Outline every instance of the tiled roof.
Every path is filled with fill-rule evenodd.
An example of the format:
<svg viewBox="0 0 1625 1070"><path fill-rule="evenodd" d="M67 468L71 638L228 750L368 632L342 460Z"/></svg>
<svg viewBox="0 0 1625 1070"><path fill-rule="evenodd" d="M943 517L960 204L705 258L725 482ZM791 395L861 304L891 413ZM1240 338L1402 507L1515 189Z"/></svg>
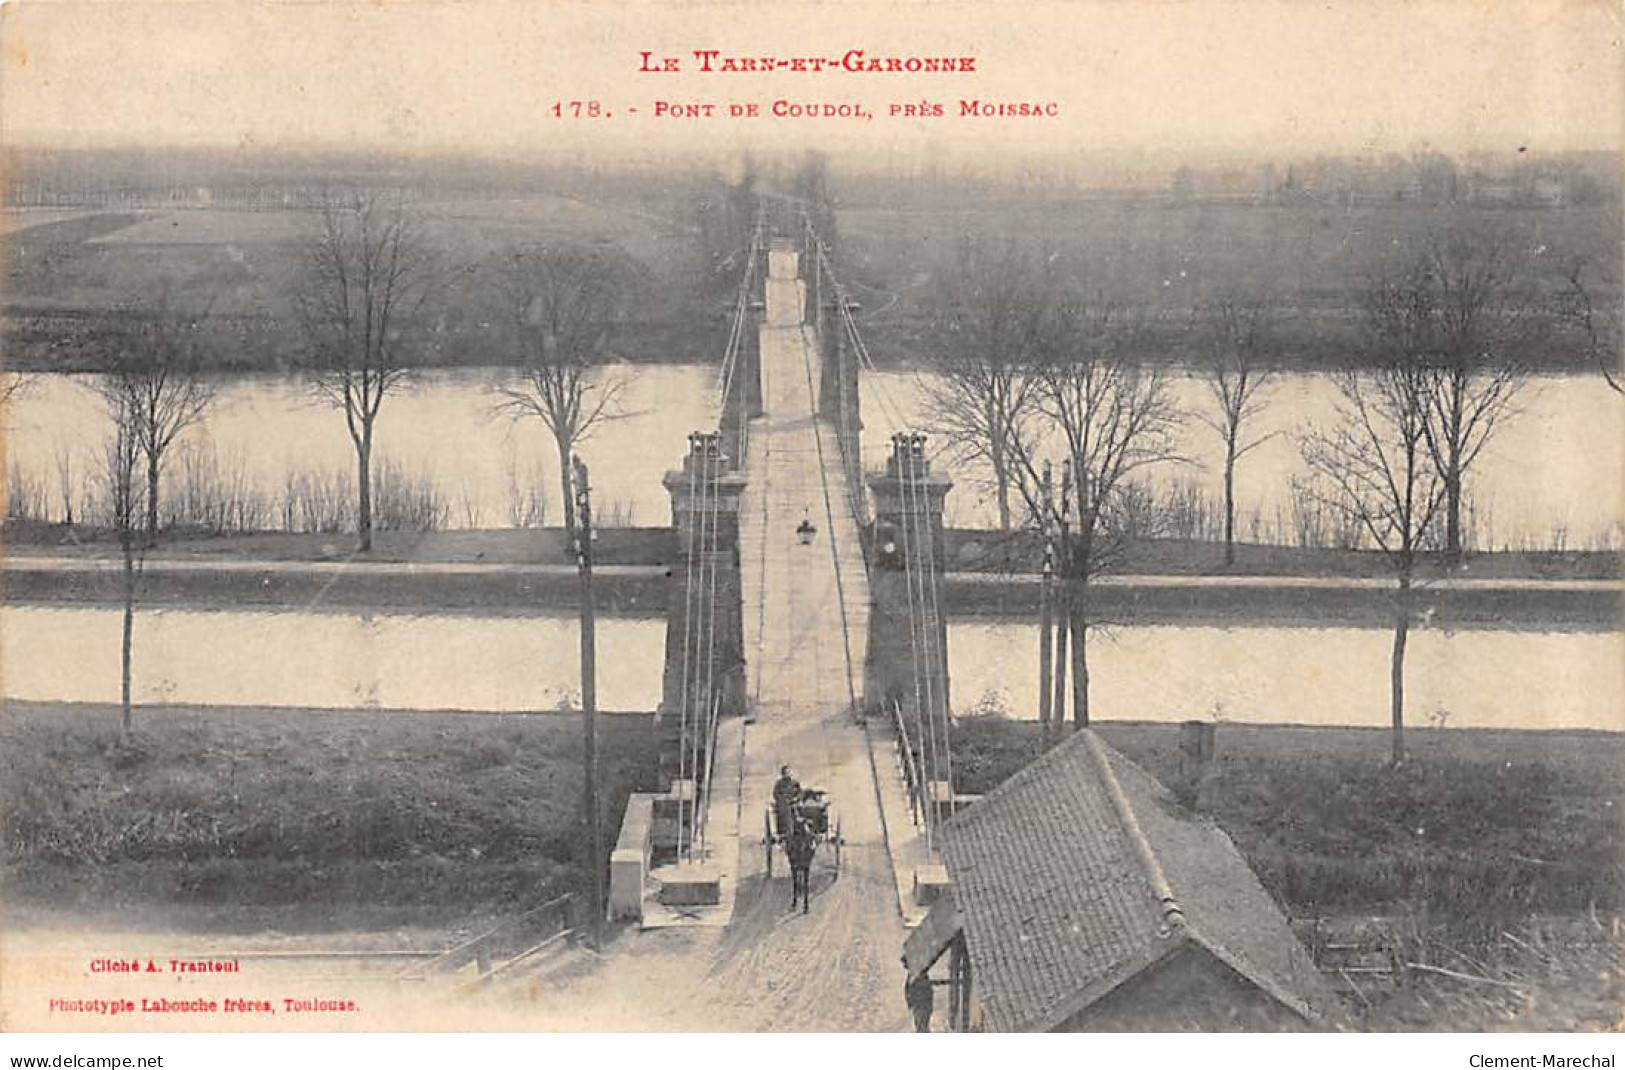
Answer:
<svg viewBox="0 0 1625 1070"><path fill-rule="evenodd" d="M989 1027L999 1031L1045 1030L1058 1025L1186 941L1195 941L1277 1000L1314 1022L1333 1012L1335 999L1280 912L1224 832L1209 820L1182 809L1158 782L1085 729L1051 750L943 826L939 842L962 916L978 993Z"/></svg>

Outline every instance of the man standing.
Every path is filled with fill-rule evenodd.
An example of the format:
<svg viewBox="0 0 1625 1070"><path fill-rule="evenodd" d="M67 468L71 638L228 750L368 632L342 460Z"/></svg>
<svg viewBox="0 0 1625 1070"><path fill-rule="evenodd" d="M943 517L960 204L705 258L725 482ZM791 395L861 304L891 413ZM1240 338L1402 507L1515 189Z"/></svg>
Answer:
<svg viewBox="0 0 1625 1070"><path fill-rule="evenodd" d="M780 775L773 788L773 801L777 836L787 839L793 827L793 809L795 804L801 800L802 790L799 782L795 780L788 765L782 765Z"/></svg>
<svg viewBox="0 0 1625 1070"><path fill-rule="evenodd" d="M916 1032L927 1033L931 1031L930 1026L934 1000L933 983L928 972L922 971L917 975L905 976L905 1001L913 1016ZM904 957L903 964L907 971L907 961Z"/></svg>

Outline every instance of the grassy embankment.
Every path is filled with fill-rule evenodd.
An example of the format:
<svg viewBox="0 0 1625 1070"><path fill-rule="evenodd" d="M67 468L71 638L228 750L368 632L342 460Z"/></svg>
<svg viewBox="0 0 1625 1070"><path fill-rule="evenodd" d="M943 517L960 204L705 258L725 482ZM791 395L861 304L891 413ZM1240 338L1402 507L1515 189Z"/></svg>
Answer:
<svg viewBox="0 0 1625 1070"><path fill-rule="evenodd" d="M138 594L139 605L246 608L352 609L483 614L568 611L580 603L575 558L561 528L498 531L378 532L371 553L355 554L353 535L261 533L193 538L171 532L149 557ZM601 529L594 549L599 572L595 590L599 608L608 614L659 615L667 598L665 569L682 566L671 528ZM14 570L5 575L5 597L12 602L119 604L123 599L122 575L115 569ZM77 528L70 540L63 525L8 525L3 532L8 553L106 559L118 553L110 534ZM369 568L368 564L524 566L456 570ZM164 561L216 562L236 568L164 570ZM314 562L320 569L290 567Z"/></svg>
<svg viewBox="0 0 1625 1070"><path fill-rule="evenodd" d="M1625 907L1625 738L1614 733L1414 729L1408 734L1409 762L1396 769L1387 764L1388 738L1384 729L1227 725L1220 726L1206 806L1239 846L1268 888L1295 914L1406 913L1464 925L1494 925L1532 913L1615 913ZM961 718L953 738L955 771L964 792L987 792L1039 753L1036 724L995 717ZM1179 726L1171 724L1103 723L1097 727L1105 740L1167 783L1178 773Z"/></svg>
<svg viewBox="0 0 1625 1070"><path fill-rule="evenodd" d="M502 914L582 886L585 860L580 826L582 734L578 716L391 713L182 707L138 709L129 741L118 732L118 708L11 702L0 716L0 778L5 854L4 901L13 924L68 919L120 929L147 924L168 931L317 931L451 925L474 916ZM648 717L600 717L598 733L606 843L613 841L628 792L651 789L656 743Z"/></svg>
<svg viewBox="0 0 1625 1070"><path fill-rule="evenodd" d="M149 560L172 558L227 561L500 564L575 566L576 561L570 541L561 527L429 531L375 531L372 551L357 555L354 534L266 532L220 535L165 529L158 547L147 555ZM81 525L8 521L3 528L8 551L75 557L117 556L119 548L114 531ZM677 551L673 529L663 528L598 528L594 544L595 561L607 565L667 566Z"/></svg>
<svg viewBox="0 0 1625 1070"><path fill-rule="evenodd" d="M1100 618L1127 622L1214 625L1251 622L1282 625L1390 627L1393 615L1392 574L1382 554L1374 551L1237 544L1235 564L1224 565L1222 542L1159 538L1133 544L1113 577L1093 588L1089 603ZM1604 585L1563 586L1570 581L1620 581L1625 556L1614 552L1505 552L1469 553L1460 569L1427 562L1420 571L1417 610L1436 628L1616 629L1623 606L1617 588ZM946 591L948 612L958 616L981 615L1035 619L1040 611L1040 589L1034 578L1040 567L1042 547L1034 534L954 529L947 532L946 547L951 575ZM1260 577L1264 582L1202 584L1203 577ZM1134 583L1128 576L1158 577L1158 582ZM1438 580L1475 582L1439 584Z"/></svg>
<svg viewBox="0 0 1625 1070"><path fill-rule="evenodd" d="M151 559L178 556L194 559L289 561L338 561L574 565L574 555L561 528L546 528L376 532L371 553L353 555L353 535L264 532L224 535L169 529ZM1380 552L1237 543L1235 564L1225 567L1221 542L1166 538L1136 542L1116 569L1117 573L1165 576L1303 576L1387 579L1392 573ZM1610 580L1625 577L1625 555L1605 551L1508 551L1468 554L1465 567L1452 575L1476 579ZM946 568L951 572L1016 575L1038 573L1042 557L1042 541L1030 531L951 528L946 531ZM11 551L69 556L103 556L117 553L113 532L88 526L10 520L4 524L5 545ZM670 563L676 545L670 528L600 528L594 556L602 564L663 566Z"/></svg>
<svg viewBox="0 0 1625 1070"><path fill-rule="evenodd" d="M1224 565L1222 541L1161 538L1134 542L1115 571L1120 574L1168 576L1199 576L1318 577L1392 580L1392 569L1380 551L1269 545L1237 542L1234 565ZM1497 551L1468 553L1460 571L1447 570L1442 564L1423 564L1424 577L1450 576L1467 579L1619 580L1625 573L1625 555L1609 551ZM1035 532L954 528L945 532L948 568L953 571L999 574L1035 574L1041 569L1043 541Z"/></svg>
<svg viewBox="0 0 1625 1070"><path fill-rule="evenodd" d="M1625 988L1618 920L1625 900L1625 737L1603 733L1416 729L1408 734L1411 759L1399 769L1388 766L1385 730L1227 725L1218 728L1215 763L1202 802L1291 917L1323 920L1334 939L1374 937L1423 969L1409 969L1397 989L1369 980L1349 997L1349 1010L1359 1024L1372 1029L1615 1029ZM964 792L987 792L1039 753L1036 725L992 717L961 718L953 737L956 778ZM1108 742L1169 784L1178 774L1179 727L1167 724L1111 723L1096 726Z"/></svg>
<svg viewBox="0 0 1625 1070"><path fill-rule="evenodd" d="M379 532L372 553L356 556L349 536L272 533L190 537L168 531L145 572L139 597L142 605L352 608L478 613L568 610L579 600L573 557L560 529ZM1362 586L1267 584L1232 587L1162 582L1097 586L1091 600L1096 612L1117 620L1145 623L1222 624L1240 622L1384 627L1391 623L1391 595L1386 583ZM1468 589L1422 585L1421 608L1437 627L1614 628L1621 618L1618 592L1605 587L1509 586ZM1186 540L1154 540L1136 545L1122 572L1161 577L1245 576L1279 578L1386 580L1381 556L1370 552L1238 545L1236 565L1226 569L1219 544ZM1029 534L955 529L947 533L948 613L1037 619L1037 541ZM602 529L596 548L599 602L605 613L660 614L668 593L664 570L682 566L670 528ZM1619 580L1622 560L1618 553L1508 553L1470 554L1465 569L1449 575L1477 580ZM7 597L13 601L118 604L124 595L117 570L21 570L7 575ZM13 522L3 529L8 553L108 559L118 552L109 534L85 528ZM520 565L526 569L368 569L368 563L427 565ZM165 570L165 561L220 562L237 568ZM343 570L281 567L310 563L357 565Z"/></svg>

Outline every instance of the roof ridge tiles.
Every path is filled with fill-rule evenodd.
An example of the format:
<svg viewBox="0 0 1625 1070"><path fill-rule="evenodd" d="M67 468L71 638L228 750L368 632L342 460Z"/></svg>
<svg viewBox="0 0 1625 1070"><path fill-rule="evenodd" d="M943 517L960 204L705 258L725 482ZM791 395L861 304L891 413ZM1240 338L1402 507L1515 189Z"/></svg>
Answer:
<svg viewBox="0 0 1625 1070"><path fill-rule="evenodd" d="M1084 729L1085 743L1098 768L1121 829L1141 864L1161 911L1161 924L1158 935L1166 937L1186 925L1186 918L1152 846L1143 831L1099 737L1091 729Z"/></svg>

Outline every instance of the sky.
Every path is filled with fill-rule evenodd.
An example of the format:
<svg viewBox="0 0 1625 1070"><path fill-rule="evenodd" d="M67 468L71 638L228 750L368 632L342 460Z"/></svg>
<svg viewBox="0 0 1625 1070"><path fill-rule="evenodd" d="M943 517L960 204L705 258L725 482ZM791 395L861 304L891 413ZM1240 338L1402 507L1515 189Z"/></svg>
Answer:
<svg viewBox="0 0 1625 1070"><path fill-rule="evenodd" d="M1624 20L1616 0L1393 0L1013 3L893 2L602 2L593 4L366 0L10 1L0 8L0 136L13 144L292 147L343 146L400 151L599 154L653 158L695 149L812 147L855 154L986 153L1266 156L1414 151L1621 149L1625 111ZM854 47L873 55L973 55L975 74L639 74L640 51L690 59L696 48L787 56L838 55ZM771 105L774 100L862 105L874 119L656 119L657 102ZM1054 102L1054 119L1005 120L954 115L960 99ZM598 100L610 118L576 119L551 114L572 100ZM943 103L942 118L893 118L892 104Z"/></svg>

